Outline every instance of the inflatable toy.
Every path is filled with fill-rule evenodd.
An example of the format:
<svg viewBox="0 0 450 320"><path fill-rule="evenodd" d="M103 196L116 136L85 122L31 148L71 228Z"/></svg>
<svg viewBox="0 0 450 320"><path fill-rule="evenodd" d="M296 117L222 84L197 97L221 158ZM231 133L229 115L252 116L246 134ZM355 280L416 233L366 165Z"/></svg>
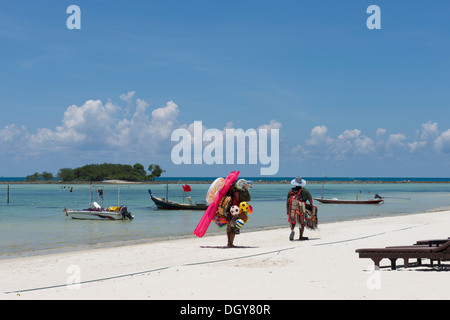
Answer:
<svg viewBox="0 0 450 320"><path fill-rule="evenodd" d="M251 181L248 181L244 179L239 179L236 184L236 186L237 188L242 190L245 189L247 190L252 188L253 186Z"/></svg>
<svg viewBox="0 0 450 320"><path fill-rule="evenodd" d="M223 187L217 192L212 203L209 205L193 233L195 235L199 237L203 237L212 221L215 215L218 208L219 203L223 196L228 192L230 187L237 179L239 175L240 171L234 171L229 174L225 180Z"/></svg>
<svg viewBox="0 0 450 320"><path fill-rule="evenodd" d="M224 185L225 181L225 179L223 178L217 178L210 186L207 192L206 197L206 202L209 204L211 204L214 200L215 195L221 190Z"/></svg>

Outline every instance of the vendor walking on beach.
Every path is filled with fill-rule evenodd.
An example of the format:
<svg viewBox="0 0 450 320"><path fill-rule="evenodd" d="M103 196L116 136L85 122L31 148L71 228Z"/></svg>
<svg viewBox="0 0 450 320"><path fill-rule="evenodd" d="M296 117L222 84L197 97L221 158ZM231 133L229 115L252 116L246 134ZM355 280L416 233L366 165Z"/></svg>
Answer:
<svg viewBox="0 0 450 320"><path fill-rule="evenodd" d="M248 189L251 188L252 184L244 179L240 179L231 187L228 194L232 197L232 201L231 205L239 206L241 202L247 202L251 200L250 194ZM239 215L234 216L230 214L228 215L227 232L227 241L228 239L227 246L230 247L234 247L234 241L235 235L240 233L240 229L236 225L236 219L242 217Z"/></svg>
<svg viewBox="0 0 450 320"><path fill-rule="evenodd" d="M304 227L305 227L304 210L298 210L294 207L299 205L298 201L304 202L309 201L310 204L313 205L312 197L310 193L304 186L306 185L306 181L299 177L297 177L291 181L293 188L289 192L287 198L286 209L288 217L288 221L290 224L291 234L290 232L289 240L293 241L295 233L295 227L298 222L299 226L299 232L300 230L299 240L308 240L308 237L303 237Z"/></svg>

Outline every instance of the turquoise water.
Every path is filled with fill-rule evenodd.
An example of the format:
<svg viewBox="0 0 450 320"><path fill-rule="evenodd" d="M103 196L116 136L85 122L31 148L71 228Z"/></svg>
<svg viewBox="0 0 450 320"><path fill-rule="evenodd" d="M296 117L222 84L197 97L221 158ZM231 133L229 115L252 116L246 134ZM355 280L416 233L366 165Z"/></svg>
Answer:
<svg viewBox="0 0 450 320"><path fill-rule="evenodd" d="M0 258L21 255L37 254L96 246L112 245L187 236L193 236L192 232L203 214L203 211L174 211L158 210L150 198L147 190L151 188L155 196L165 197L167 187L163 184L151 185L131 185L120 189L119 200L116 186L104 185L104 206L126 205L135 217L134 221L92 221L74 220L65 216L63 208L86 208L89 203L89 185L74 185L74 192L61 191L60 186L51 184L11 184L10 189L10 204L6 203L6 185L0 185ZM383 205L352 205L322 204L315 202L319 211L319 228L321 223L438 210L450 208L450 183L382 183L340 184L326 183L324 189L324 198L356 199L357 194L360 200L371 198L377 193L386 198ZM255 184L251 191L253 212L243 230L287 226L285 207L286 196L290 188L289 184ZM203 201L209 184L192 184L192 199L199 201ZM182 201L181 185L169 184L169 200ZM306 185L314 197L320 197L322 185L319 183ZM212 223L207 234L224 234L225 230L220 230Z"/></svg>

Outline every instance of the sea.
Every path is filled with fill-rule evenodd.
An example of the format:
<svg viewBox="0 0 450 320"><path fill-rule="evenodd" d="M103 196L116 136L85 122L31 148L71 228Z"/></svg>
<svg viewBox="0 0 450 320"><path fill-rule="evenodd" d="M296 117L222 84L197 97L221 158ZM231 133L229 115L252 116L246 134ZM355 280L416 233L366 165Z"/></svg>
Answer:
<svg viewBox="0 0 450 320"><path fill-rule="evenodd" d="M139 184L97 184L93 186L89 184L66 185L62 183L48 184L30 184L20 178L0 178L0 213L0 259L104 247L127 245L146 242L189 237L195 237L192 233L204 212L191 210L177 211L157 209L149 195L148 189L157 197L167 197L171 200L183 202L182 185L191 183L191 196L194 201L205 202L205 195L211 183L205 181L216 179L208 177L190 177L160 178L159 183ZM336 222L370 218L450 210L450 178L363 178L359 177L339 178L306 177L306 188L316 197L362 200L373 198L376 193L385 198L384 203L376 205L324 204L314 201L318 209L319 224ZM250 191L253 211L240 233L264 229L285 227L288 236L288 226L285 209L286 198L291 186L289 182L291 177L265 179L248 177L253 181L253 187ZM135 218L131 221L98 221L76 220L66 217L64 209L81 209L89 207L90 189L103 188L103 200L97 197L97 202L105 207L121 205L125 205ZM223 234L226 242L225 230L219 228L212 222L206 235ZM4 181L15 181L10 184Z"/></svg>

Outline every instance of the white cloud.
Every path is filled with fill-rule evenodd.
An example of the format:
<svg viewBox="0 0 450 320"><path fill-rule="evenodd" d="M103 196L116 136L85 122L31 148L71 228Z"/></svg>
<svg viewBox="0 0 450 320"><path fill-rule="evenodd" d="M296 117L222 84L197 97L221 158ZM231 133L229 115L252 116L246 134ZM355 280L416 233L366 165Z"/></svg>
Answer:
<svg viewBox="0 0 450 320"><path fill-rule="evenodd" d="M375 150L375 146L373 140L361 134L361 130L357 129L351 130L345 130L342 134L338 136L335 142L336 149L336 153L343 155L350 153L361 153L365 154Z"/></svg>
<svg viewBox="0 0 450 320"><path fill-rule="evenodd" d="M387 151L388 150L390 152L395 148L403 148L405 145L404 141L406 138L407 137L403 134L400 133L396 134L390 134L387 140L385 146Z"/></svg>
<svg viewBox="0 0 450 320"><path fill-rule="evenodd" d="M170 150L173 146L170 140L171 134L175 129L183 127L192 130L192 125L180 124L178 120L180 109L174 101L169 101L164 105L153 108L144 99L136 98L134 90L120 96L120 100L125 101L126 105L118 105L110 101L105 103L100 100L88 100L81 105L71 105L64 111L60 125L50 128L40 128L31 133L25 128L12 124L0 129L0 148L6 154L12 154L21 159L38 158L46 159L54 157L57 152L59 160L63 162L66 157L88 159L88 161L122 161L130 158L129 153L133 154L133 159L140 158L149 159L170 154ZM257 129L281 129L281 123L272 119L268 124L263 124ZM234 125L228 122L222 132Z"/></svg>
<svg viewBox="0 0 450 320"><path fill-rule="evenodd" d="M118 132L114 132L109 139L110 143L118 147L133 150L144 150L152 152L160 151L161 148L168 139L171 133L178 125L177 119L179 112L178 106L172 101L167 102L165 106L154 109L151 113L151 117L148 116L148 111L149 104L145 101L141 99L136 99L136 109L130 120L126 118L117 122L116 127Z"/></svg>
<svg viewBox="0 0 450 320"><path fill-rule="evenodd" d="M37 129L35 133L29 133L24 127L20 128L13 124L5 126L0 132L0 147L6 148L19 145L24 149L30 150L35 153L57 151L68 149L74 150L98 150L116 152L120 149L120 152L143 150L151 152L158 152L159 148L168 138L173 129L177 126L178 106L171 100L165 106L154 109L149 117L147 111L149 107L148 103L141 99L136 99L135 110L131 117L126 117L127 110L111 102L103 103L99 100L88 100L82 106L72 105L67 108L62 117L61 125L54 129L42 128ZM121 99L129 103L136 92L133 91L121 96Z"/></svg>
<svg viewBox="0 0 450 320"><path fill-rule="evenodd" d="M382 136L388 131L384 128L378 128L376 131L376 136L378 137L381 136Z"/></svg>
<svg viewBox="0 0 450 320"><path fill-rule="evenodd" d="M134 91L131 91L127 92L127 94L124 94L120 95L120 99L128 103L131 103L132 101L132 99L136 92Z"/></svg>
<svg viewBox="0 0 450 320"><path fill-rule="evenodd" d="M437 151L439 152L446 153L450 153L450 129L449 129L444 132L441 133L434 142L434 146Z"/></svg>
<svg viewBox="0 0 450 320"><path fill-rule="evenodd" d="M319 155L326 158L329 158L329 154L327 154L328 147L333 143L333 139L328 136L328 128L322 124L321 126L317 126L312 129L310 134L310 138L303 143L298 144L291 148L290 151L291 154L300 156L300 160L304 160L306 158L315 157Z"/></svg>
<svg viewBox="0 0 450 320"><path fill-rule="evenodd" d="M410 153L417 153L432 154L437 152L446 153L450 153L450 129L440 134L437 122L428 121L422 124L420 129L416 131L414 137L410 138L404 133L387 134L387 129L383 128L378 128L375 133L375 138L373 139L367 136L359 129L346 129L335 138L328 134L328 128L323 125L317 126L312 129L309 137L305 142L298 144L290 149L291 154L295 154L302 158L315 158L340 160L349 158L353 155L372 155L379 159L383 157L387 157L391 158L396 155L403 154L406 150Z"/></svg>
<svg viewBox="0 0 450 320"><path fill-rule="evenodd" d="M422 124L422 133L421 138L422 140L426 140L430 138L435 138L437 137L439 133L438 130L438 126L437 122L434 122L434 124L431 120L426 123Z"/></svg>
<svg viewBox="0 0 450 320"><path fill-rule="evenodd" d="M48 129L40 129L46 135L42 137L42 142L46 141L52 141L63 144L70 143L77 143L84 142L93 144L95 146L103 142L113 134L113 127L110 125L115 121L114 116L116 109L107 104L106 106L99 100L87 100L82 106L78 107L74 105L68 107L64 114L62 122L63 125L58 127L53 131Z"/></svg>
<svg viewBox="0 0 450 320"><path fill-rule="evenodd" d="M336 159L344 159L349 154L366 154L375 150L375 144L372 139L362 134L361 130L357 129L346 130L335 139L334 139L328 135L328 128L323 125L314 127L311 131L310 138L306 141L305 146L299 145L291 149L291 152L301 151L305 154L309 154L311 155L318 154L330 156Z"/></svg>
<svg viewBox="0 0 450 320"><path fill-rule="evenodd" d="M438 126L437 122L428 121L422 125L422 133L418 130L415 137L414 141L407 143L408 150L412 153L417 152L423 151L425 148L433 146L434 142L439 135Z"/></svg>
<svg viewBox="0 0 450 320"><path fill-rule="evenodd" d="M270 121L269 124L264 124L260 126L257 128L258 130L263 129L269 130L274 129L281 129L282 126L280 122L279 122L274 119Z"/></svg>
<svg viewBox="0 0 450 320"><path fill-rule="evenodd" d="M61 123L53 128L40 128L30 133L25 126L10 124L0 128L0 148L5 156L11 155L15 158L27 159L41 155L58 153L62 157L66 156L76 157L88 151L91 158L98 152L103 156L92 161L120 161L109 156L121 154L123 158L128 153L133 152L144 158L155 154L170 154L170 149L173 145L170 140L172 132L178 128L186 128L192 132L193 125L179 123L180 109L174 101L168 101L164 106L152 107L144 99L136 98L134 90L120 96L123 106L109 101L105 103L100 100L88 100L80 106L71 105L63 112ZM294 146L289 148L291 153L285 156L291 159L345 160L356 156L360 158L365 156L378 159L389 158L403 154L403 159L414 154L427 154L450 153L450 129L440 133L437 122L427 121L412 135L401 133L388 134L387 128L377 128L373 138L364 134L363 130L357 128L344 130L334 137L325 125L319 125L312 128L309 137L302 139ZM256 129L282 129L282 123L274 119L260 126ZM220 132L224 134L226 129L233 129L233 122L228 122ZM208 129L203 126L202 131Z"/></svg>
<svg viewBox="0 0 450 320"><path fill-rule="evenodd" d="M426 146L426 142L424 141L414 141L412 142L407 144L408 148L408 150L412 153L418 151Z"/></svg>
<svg viewBox="0 0 450 320"><path fill-rule="evenodd" d="M313 128L310 135L310 139L306 141L306 145L309 146L326 146L330 145L333 141L327 134L328 130L326 126L322 125L323 126L317 126Z"/></svg>
<svg viewBox="0 0 450 320"><path fill-rule="evenodd" d="M152 118L151 125L148 125L149 133L153 135L157 135L161 139L168 139L173 131L177 125L177 121L176 120L179 114L179 110L177 105L172 101L167 102L165 107L157 108L152 113Z"/></svg>
<svg viewBox="0 0 450 320"><path fill-rule="evenodd" d="M14 124L10 125L8 125L3 128L0 132L0 142L4 145L11 143L13 143L17 141L18 137L20 137L26 129L23 127L20 129Z"/></svg>
<svg viewBox="0 0 450 320"><path fill-rule="evenodd" d="M356 152L356 153L367 154L372 152L375 151L375 144L373 140L365 136L363 136L356 139L355 138L354 144Z"/></svg>

